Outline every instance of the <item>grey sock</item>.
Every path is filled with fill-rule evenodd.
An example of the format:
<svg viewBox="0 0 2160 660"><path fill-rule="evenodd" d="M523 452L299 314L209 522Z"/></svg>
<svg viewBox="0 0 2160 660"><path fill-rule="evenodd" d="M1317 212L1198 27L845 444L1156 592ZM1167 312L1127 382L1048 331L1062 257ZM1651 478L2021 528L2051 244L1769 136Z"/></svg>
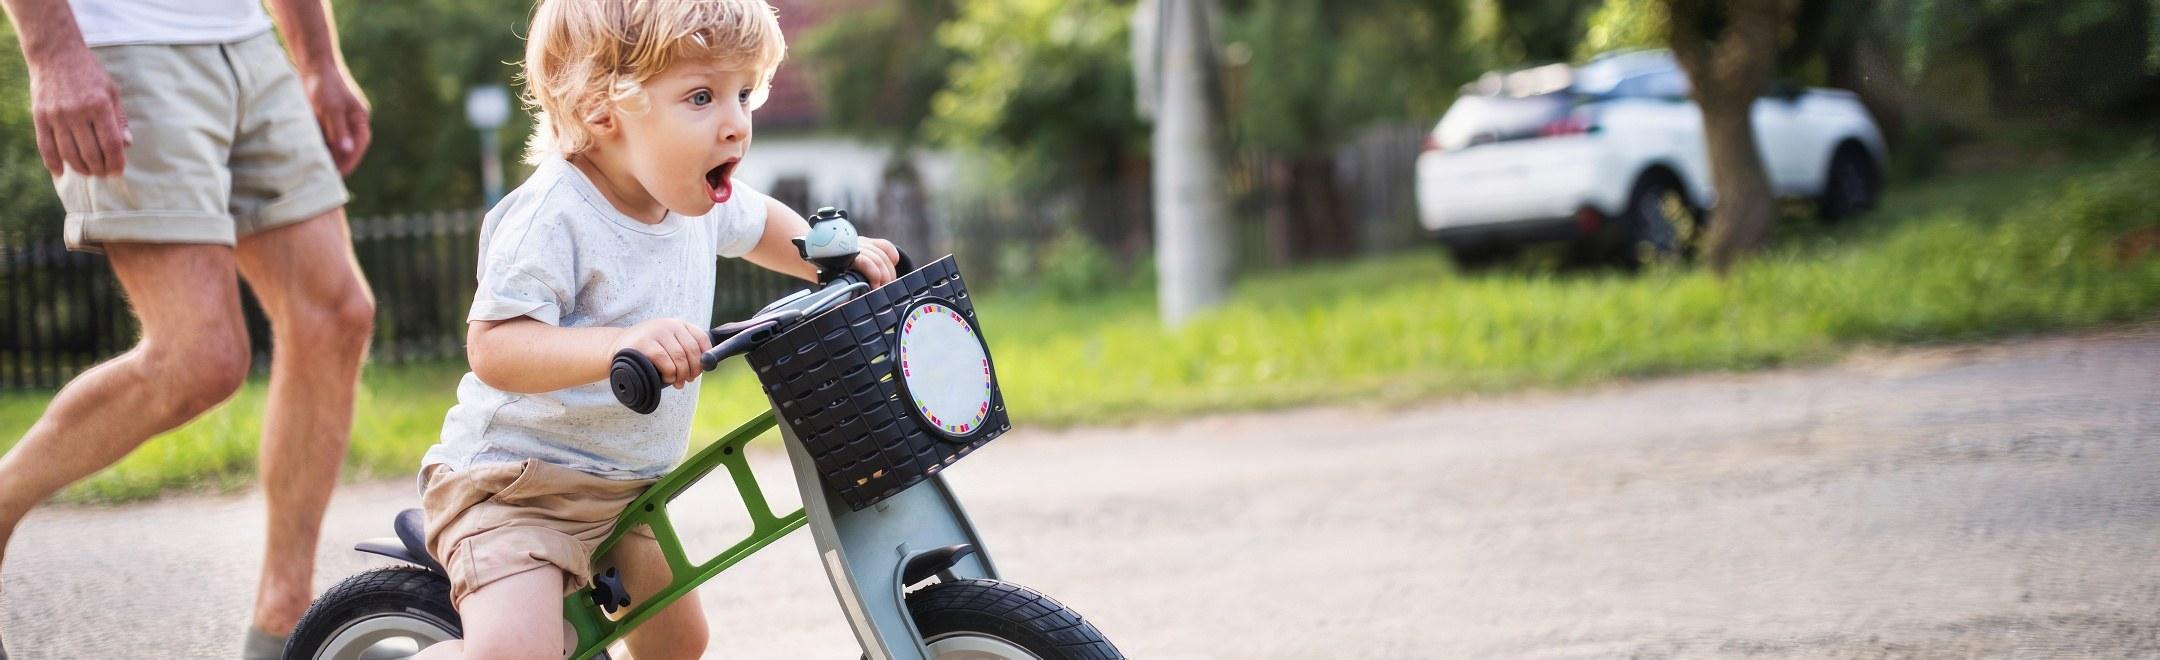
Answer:
<svg viewBox="0 0 2160 660"><path fill-rule="evenodd" d="M272 635L251 625L246 625L247 631L241 655L242 660L281 660L287 640L285 636ZM0 660L6 660L1 655Z"/></svg>

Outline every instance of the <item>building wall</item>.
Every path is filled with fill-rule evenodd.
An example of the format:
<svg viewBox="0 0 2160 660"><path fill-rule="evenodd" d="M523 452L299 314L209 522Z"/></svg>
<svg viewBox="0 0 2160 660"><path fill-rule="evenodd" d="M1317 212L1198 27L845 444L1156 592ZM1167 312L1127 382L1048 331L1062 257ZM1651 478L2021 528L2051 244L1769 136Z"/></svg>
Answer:
<svg viewBox="0 0 2160 660"><path fill-rule="evenodd" d="M759 136L735 174L736 179L760 191L770 191L783 177L802 177L808 181L811 209L797 209L806 212L819 206L847 203L866 205L874 203L890 147L846 136L788 135L771 137ZM951 155L935 152L917 152L914 161L928 189L939 190L952 180L957 160Z"/></svg>

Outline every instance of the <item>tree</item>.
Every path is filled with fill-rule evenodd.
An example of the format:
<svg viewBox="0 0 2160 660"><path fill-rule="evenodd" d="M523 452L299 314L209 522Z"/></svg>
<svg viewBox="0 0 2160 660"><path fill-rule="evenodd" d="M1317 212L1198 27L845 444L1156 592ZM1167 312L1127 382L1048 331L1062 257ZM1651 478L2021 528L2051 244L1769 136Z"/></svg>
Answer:
<svg viewBox="0 0 2160 660"><path fill-rule="evenodd" d="M1136 113L1129 38L1132 3L1126 0L961 0L959 15L939 29L939 41L956 55L946 87L934 96L927 134L937 143L981 155L991 166L983 179L971 183L1032 198L1038 206L1054 205L1078 209L1076 226L1096 244L1113 248L1121 260L1135 260L1148 244L1149 224L1143 195L1148 177L1147 126Z"/></svg>
<svg viewBox="0 0 2160 660"><path fill-rule="evenodd" d="M1269 240L1278 261L1347 254L1356 247L1359 230L1335 181L1335 151L1366 127L1383 119L1425 121L1443 111L1456 86L1472 75L1467 57L1456 46L1462 14L1460 0L1377 0L1355 3L1329 3L1318 0L1241 0L1228 3L1226 21L1235 52L1251 54L1233 71L1236 93L1234 119L1242 145L1285 157L1262 174L1270 181L1267 218Z"/></svg>
<svg viewBox="0 0 2160 660"><path fill-rule="evenodd" d="M44 167L36 147L28 91L28 71L11 24L0 19L0 243L8 242L4 233L28 230L58 238L64 212L51 179Z"/></svg>
<svg viewBox="0 0 2160 660"><path fill-rule="evenodd" d="M1481 0L1496 22L1487 38L1486 49L1497 57L1498 61L1507 64L1558 62L1567 58L1584 36L1585 17L1601 3L1594 0Z"/></svg>
<svg viewBox="0 0 2160 660"><path fill-rule="evenodd" d="M1767 86L1776 67L1780 28L1791 19L1794 0L1662 0L1670 19L1668 40L1677 61L1690 79L1693 99L1701 110L1707 150L1717 197L1707 238L1710 266L1723 276L1741 256L1765 242L1776 213L1773 195L1754 135L1751 107Z"/></svg>
<svg viewBox="0 0 2160 660"><path fill-rule="evenodd" d="M479 84L512 84L519 70L531 4L523 0L333 0L342 46L351 71L371 102L374 141L362 165L346 181L354 197L346 210L355 216L427 210L475 208L482 203L477 136L463 118L463 101L466 89ZM508 162L517 163L532 122L526 112L513 112L501 142Z"/></svg>
<svg viewBox="0 0 2160 660"><path fill-rule="evenodd" d="M909 248L930 250L933 254L947 249L929 217L929 194L914 163L914 152L925 141L924 132L936 93L945 87L957 54L937 39L938 28L958 14L955 0L891 0L839 13L801 38L797 51L816 84L829 126L886 141L891 147L877 193L877 214L866 227Z"/></svg>
<svg viewBox="0 0 2160 660"><path fill-rule="evenodd" d="M899 152L919 145L936 94L947 85L949 68L958 60L958 54L938 39L938 28L958 15L956 0L889 0L839 14L801 37L795 49L804 65L812 70L829 125L861 134L891 140Z"/></svg>

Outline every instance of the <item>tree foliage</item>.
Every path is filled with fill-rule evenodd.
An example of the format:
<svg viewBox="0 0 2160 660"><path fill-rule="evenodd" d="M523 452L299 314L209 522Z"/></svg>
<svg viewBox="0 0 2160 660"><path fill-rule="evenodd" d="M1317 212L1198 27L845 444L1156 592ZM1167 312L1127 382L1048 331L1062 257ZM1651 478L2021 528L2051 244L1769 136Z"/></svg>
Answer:
<svg viewBox="0 0 2160 660"><path fill-rule="evenodd" d="M860 134L891 139L899 150L918 144L935 95L947 86L948 72L959 56L938 39L938 28L958 15L956 0L893 0L838 15L800 37L796 51L813 75L831 125Z"/></svg>
<svg viewBox="0 0 2160 660"><path fill-rule="evenodd" d="M1330 150L1374 121L1436 117L1453 98L1455 87L1477 74L1455 36L1464 17L1460 0L1377 0L1355 3L1330 3L1323 0L1246 0L1225 3L1227 32L1233 54L1249 54L1249 61L1232 61L1239 98L1233 110L1244 138L1254 145L1286 153L1299 154Z"/></svg>
<svg viewBox="0 0 2160 660"><path fill-rule="evenodd" d="M944 145L987 152L1022 187L1039 189L1058 184L1086 184L1110 182L1145 152L1146 127L1136 114L1129 46L1131 3L1120 0L962 0L958 15L939 30L938 40L957 56L946 87L934 96L928 132Z"/></svg>
<svg viewBox="0 0 2160 660"><path fill-rule="evenodd" d="M371 103L373 143L362 164L346 182L354 198L347 210L357 216L396 212L474 207L480 204L478 137L464 119L463 100L466 88L483 83L512 84L524 43L521 37L532 5L523 0L333 0L342 48L349 66ZM48 229L58 226L63 211L37 155L29 112L28 79L11 24L0 31L0 133L0 228L35 226ZM506 161L514 162L530 124L524 112L513 112L511 123L503 129Z"/></svg>
<svg viewBox="0 0 2160 660"><path fill-rule="evenodd" d="M361 166L346 182L354 197L347 211L358 216L410 211L475 207L482 203L479 176L479 137L463 116L466 89L482 84L514 85L525 42L522 38L532 5L526 0L333 0L345 59L371 102L374 142ZM515 164L531 125L528 113L514 110L503 131L504 162Z"/></svg>

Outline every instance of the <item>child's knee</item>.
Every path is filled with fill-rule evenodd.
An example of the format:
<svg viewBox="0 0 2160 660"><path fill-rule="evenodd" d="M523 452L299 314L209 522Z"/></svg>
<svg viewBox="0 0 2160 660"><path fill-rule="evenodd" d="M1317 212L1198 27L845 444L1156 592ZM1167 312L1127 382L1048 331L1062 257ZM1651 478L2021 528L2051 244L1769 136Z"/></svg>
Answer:
<svg viewBox="0 0 2160 660"><path fill-rule="evenodd" d="M643 660L670 659L694 659L702 656L709 642L709 628L696 595L693 591L671 604L630 634L629 643L633 657Z"/></svg>
<svg viewBox="0 0 2160 660"><path fill-rule="evenodd" d="M552 568L542 568L511 575L478 587L459 602L465 635L463 657L469 660L494 659L561 658L565 652L565 626L559 605L561 598L563 573Z"/></svg>

